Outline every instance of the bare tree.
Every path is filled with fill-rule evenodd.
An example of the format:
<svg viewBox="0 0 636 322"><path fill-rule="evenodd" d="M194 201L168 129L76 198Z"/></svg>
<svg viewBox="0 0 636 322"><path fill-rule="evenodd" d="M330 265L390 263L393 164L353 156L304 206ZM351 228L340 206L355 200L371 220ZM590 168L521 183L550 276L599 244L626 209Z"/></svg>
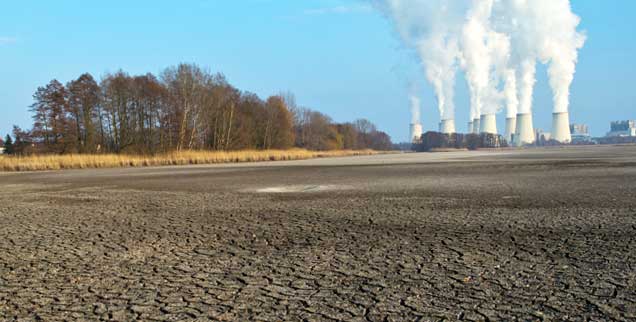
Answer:
<svg viewBox="0 0 636 322"><path fill-rule="evenodd" d="M315 150L370 148L385 148L390 141L387 135L377 131L375 124L363 119L350 123L336 124L326 115L297 105L294 95L289 92L283 92L264 101L254 94L240 91L231 85L222 74L214 74L193 64L181 64L164 70L159 78L151 74L132 76L122 71L105 75L99 85L90 74L84 74L69 83L67 87L56 81L38 89L34 96L35 103L31 107L34 122L33 130L19 133L24 137L28 134L35 147L42 151L62 153L75 152L155 153L161 151L196 149L228 150L247 149L286 149L294 146Z"/></svg>
<svg viewBox="0 0 636 322"><path fill-rule="evenodd" d="M64 86L58 80L53 80L44 87L39 87L33 96L34 104L29 108L33 114L34 123L32 133L33 139L43 144L45 151L60 153L69 151L71 142L75 136L68 128L69 122L65 114L68 108L68 92Z"/></svg>
<svg viewBox="0 0 636 322"><path fill-rule="evenodd" d="M91 75L86 73L82 75L76 80L70 82L67 86L69 94L68 114L71 121L75 126L76 131L75 136L77 140L77 149L81 152L95 152L97 145L95 139L97 133L94 125L98 118L98 111L97 107L100 102L100 87Z"/></svg>

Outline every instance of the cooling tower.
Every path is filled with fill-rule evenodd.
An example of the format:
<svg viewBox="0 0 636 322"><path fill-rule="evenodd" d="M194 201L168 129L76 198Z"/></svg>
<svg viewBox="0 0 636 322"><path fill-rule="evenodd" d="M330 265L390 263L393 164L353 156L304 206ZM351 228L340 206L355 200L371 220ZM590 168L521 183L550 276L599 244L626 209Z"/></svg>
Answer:
<svg viewBox="0 0 636 322"><path fill-rule="evenodd" d="M533 125L532 114L528 113L526 114L517 114L516 123L516 128L513 142L515 146L522 146L528 144L533 144L535 141L535 135Z"/></svg>
<svg viewBox="0 0 636 322"><path fill-rule="evenodd" d="M473 121L473 128L472 133L477 134L481 133L480 132L480 120L479 118L475 118Z"/></svg>
<svg viewBox="0 0 636 322"><path fill-rule="evenodd" d="M495 114L483 114L485 115L481 115L480 122L480 133L498 134L497 133L496 117Z"/></svg>
<svg viewBox="0 0 636 322"><path fill-rule="evenodd" d="M471 120L469 123L468 121L467 132L469 134L473 132L473 123Z"/></svg>
<svg viewBox="0 0 636 322"><path fill-rule="evenodd" d="M516 130L516 124L517 120L516 117L510 117L506 119L506 127L505 138L508 143L512 143L512 140Z"/></svg>
<svg viewBox="0 0 636 322"><path fill-rule="evenodd" d="M450 120L442 120L440 124L440 132L445 134L449 134L456 133L455 124L454 120L452 119L448 119Z"/></svg>
<svg viewBox="0 0 636 322"><path fill-rule="evenodd" d="M552 139L553 139L561 143L571 143L571 134L569 124L569 112L563 112L561 113L553 113L553 122Z"/></svg>
<svg viewBox="0 0 636 322"><path fill-rule="evenodd" d="M410 136L411 142L419 141L421 139L422 133L422 125L418 123L419 124L411 124L410 127Z"/></svg>

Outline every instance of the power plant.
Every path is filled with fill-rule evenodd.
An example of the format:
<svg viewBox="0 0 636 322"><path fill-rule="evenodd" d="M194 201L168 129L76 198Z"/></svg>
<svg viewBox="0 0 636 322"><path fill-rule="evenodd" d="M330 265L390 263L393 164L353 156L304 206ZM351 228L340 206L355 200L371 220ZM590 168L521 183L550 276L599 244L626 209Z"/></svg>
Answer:
<svg viewBox="0 0 636 322"><path fill-rule="evenodd" d="M505 140L509 145L518 147L537 144L543 145L547 142L566 144L579 144L592 141L587 126L578 124L570 124L569 113L565 112L552 113L552 132L548 132L534 128L532 113L519 113L514 117L506 117L505 122L505 132L497 140ZM499 136L496 114L482 114L480 118L467 122L466 134L485 134ZM636 121L612 122L612 130L607 137L636 137ZM410 143L420 143L424 133L422 123L410 123ZM454 119L445 119L438 123L438 133L451 134L457 133Z"/></svg>
<svg viewBox="0 0 636 322"><path fill-rule="evenodd" d="M505 127L505 138L518 146L533 144L536 140L532 117L532 104L538 64L547 65L549 84L552 90L553 112L552 140L566 144L573 142L569 124L570 90L578 61L578 53L586 41L586 34L578 30L581 20L572 10L569 0L498 1L494 0L449 2L445 1L407 1L378 0L378 8L393 24L402 41L416 52L424 69L424 75L433 88L440 117L439 131L443 133L455 133L455 107L454 98L457 72L462 71L470 96L470 105L472 134L498 134L495 117L505 106L508 116Z"/></svg>
<svg viewBox="0 0 636 322"><path fill-rule="evenodd" d="M636 120L626 120L624 121L617 121L611 122L610 128L610 132L607 133L607 137L636 137Z"/></svg>

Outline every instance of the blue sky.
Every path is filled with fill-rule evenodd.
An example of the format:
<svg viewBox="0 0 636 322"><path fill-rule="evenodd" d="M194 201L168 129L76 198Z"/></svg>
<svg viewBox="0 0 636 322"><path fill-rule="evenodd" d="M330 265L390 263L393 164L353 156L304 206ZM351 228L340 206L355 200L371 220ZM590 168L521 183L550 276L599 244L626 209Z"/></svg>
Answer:
<svg viewBox="0 0 636 322"><path fill-rule="evenodd" d="M27 128L31 123L28 110L33 92L53 78L66 82L87 71L98 77L121 68L133 74L149 72L157 73L166 67L183 62L193 62L224 74L237 87L264 97L288 90L296 94L298 103L325 113L340 121L368 118L398 141L407 139L410 117L408 103L409 80L416 78L423 101L422 117L425 129L435 129L438 121L434 97L415 59L396 37L390 24L377 13L358 0L255 0L129 1L32 0L28 1L3 1L0 8L0 134L6 134L14 123ZM582 29L587 31L588 41L580 53L579 64L572 87L571 106L572 121L589 124L594 135L602 135L607 131L611 120L636 119L636 91L633 87L636 70L636 2L625 0L572 0L573 9L582 19ZM535 126L549 130L551 123L552 100L544 68L540 68L535 95ZM463 130L468 119L468 96L464 79L460 75L457 86L457 127ZM503 129L504 112L500 114L499 128Z"/></svg>

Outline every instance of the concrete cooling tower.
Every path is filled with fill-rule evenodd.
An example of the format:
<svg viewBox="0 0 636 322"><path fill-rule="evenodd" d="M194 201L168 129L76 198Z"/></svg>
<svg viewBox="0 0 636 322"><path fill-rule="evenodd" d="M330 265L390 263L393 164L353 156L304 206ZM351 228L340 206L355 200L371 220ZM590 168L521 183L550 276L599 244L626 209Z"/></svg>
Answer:
<svg viewBox="0 0 636 322"><path fill-rule="evenodd" d="M467 132L469 134L473 132L473 123L471 120L469 123L468 121Z"/></svg>
<svg viewBox="0 0 636 322"><path fill-rule="evenodd" d="M553 113L553 127L552 138L557 141L561 143L571 143L571 134L569 124L569 112L562 112L560 113Z"/></svg>
<svg viewBox="0 0 636 322"><path fill-rule="evenodd" d="M485 115L481 115L480 122L480 133L497 134L497 131L496 118L495 114L483 114Z"/></svg>
<svg viewBox="0 0 636 322"><path fill-rule="evenodd" d="M477 134L481 133L480 132L480 120L479 118L475 118L474 120L473 118L473 128L472 133Z"/></svg>
<svg viewBox="0 0 636 322"><path fill-rule="evenodd" d="M505 138L508 143L512 143L512 139L514 136L516 129L516 121L517 121L516 117L510 117L506 119L506 123Z"/></svg>
<svg viewBox="0 0 636 322"><path fill-rule="evenodd" d="M449 134L456 133L455 124L454 120L450 119L448 120L442 120L440 123L440 132L445 134Z"/></svg>
<svg viewBox="0 0 636 322"><path fill-rule="evenodd" d="M411 142L415 142L420 140L422 135L423 130L422 129L422 125L418 123L416 124L411 124L410 127L410 136Z"/></svg>
<svg viewBox="0 0 636 322"><path fill-rule="evenodd" d="M535 135L533 125L532 114L528 113L529 114L517 114L516 123L517 121L516 128L513 143L516 146L521 146L529 144L533 144L535 141Z"/></svg>

